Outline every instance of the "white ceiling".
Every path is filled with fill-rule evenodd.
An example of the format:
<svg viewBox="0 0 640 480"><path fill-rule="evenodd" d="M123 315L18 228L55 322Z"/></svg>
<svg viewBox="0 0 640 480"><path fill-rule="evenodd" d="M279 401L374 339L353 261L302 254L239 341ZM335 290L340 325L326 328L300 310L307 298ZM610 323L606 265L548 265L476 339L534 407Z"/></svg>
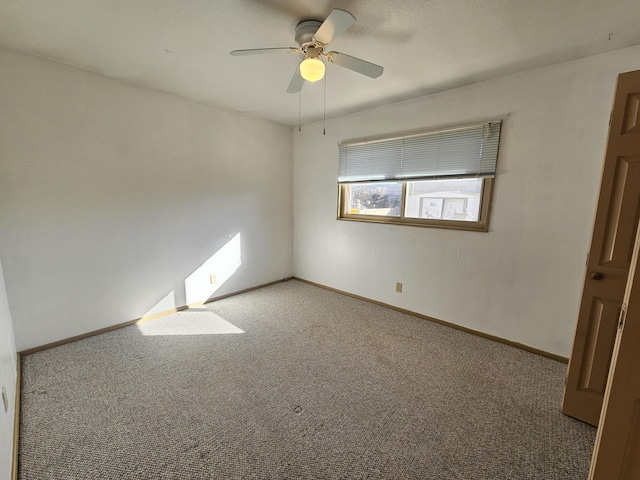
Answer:
<svg viewBox="0 0 640 480"><path fill-rule="evenodd" d="M294 54L278 53L256 56L230 57L229 52L235 49L295 46L294 29L301 19L324 19L334 7L345 9L358 19L355 25L332 43L330 48L386 67L383 76L374 80L334 65L327 65L326 100L327 118L472 83L507 74L629 46L640 44L640 0L295 0L289 1L267 0L0 0L0 45L49 58L216 106L290 125L297 125L300 101L303 124L323 118L323 84L305 84L301 96L285 93L299 58Z"/></svg>

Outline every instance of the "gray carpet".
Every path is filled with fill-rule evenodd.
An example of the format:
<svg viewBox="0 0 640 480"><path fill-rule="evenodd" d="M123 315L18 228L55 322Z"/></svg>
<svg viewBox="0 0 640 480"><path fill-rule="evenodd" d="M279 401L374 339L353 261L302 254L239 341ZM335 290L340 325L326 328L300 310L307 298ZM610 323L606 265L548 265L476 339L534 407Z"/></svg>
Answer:
<svg viewBox="0 0 640 480"><path fill-rule="evenodd" d="M566 365L533 354L296 281L290 281L208 304L206 308L183 312L23 357L19 479L40 479L586 479L596 430L559 412Z"/></svg>

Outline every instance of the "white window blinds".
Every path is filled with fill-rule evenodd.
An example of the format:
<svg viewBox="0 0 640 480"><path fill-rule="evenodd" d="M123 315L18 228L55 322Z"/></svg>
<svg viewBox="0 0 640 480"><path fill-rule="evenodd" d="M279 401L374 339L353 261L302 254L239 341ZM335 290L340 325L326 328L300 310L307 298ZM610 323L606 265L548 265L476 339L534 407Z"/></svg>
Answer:
<svg viewBox="0 0 640 480"><path fill-rule="evenodd" d="M491 177L495 175L501 125L500 121L481 124L388 138L354 141L347 141L339 143L339 183L382 180L395 180L425 178L442 178Z"/></svg>

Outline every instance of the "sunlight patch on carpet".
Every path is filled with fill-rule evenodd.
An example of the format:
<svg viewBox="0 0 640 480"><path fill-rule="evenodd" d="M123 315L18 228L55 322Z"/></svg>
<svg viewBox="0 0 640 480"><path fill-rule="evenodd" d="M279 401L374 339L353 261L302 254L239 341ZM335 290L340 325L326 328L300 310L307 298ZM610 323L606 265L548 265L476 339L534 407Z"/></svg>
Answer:
<svg viewBox="0 0 640 480"><path fill-rule="evenodd" d="M244 333L244 331L218 315L204 308L200 309L190 309L147 322L141 322L136 325L141 334L148 336L173 335L209 335L232 334Z"/></svg>

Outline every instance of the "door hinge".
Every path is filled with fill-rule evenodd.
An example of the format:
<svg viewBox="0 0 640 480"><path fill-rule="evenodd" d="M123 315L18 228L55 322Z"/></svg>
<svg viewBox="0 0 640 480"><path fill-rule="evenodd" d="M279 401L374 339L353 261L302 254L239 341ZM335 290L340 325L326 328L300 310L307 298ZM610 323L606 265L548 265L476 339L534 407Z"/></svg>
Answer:
<svg viewBox="0 0 640 480"><path fill-rule="evenodd" d="M618 330L619 330L623 329L627 306L624 302L621 307L618 324Z"/></svg>
<svg viewBox="0 0 640 480"><path fill-rule="evenodd" d="M611 126L613 111L610 112L609 126Z"/></svg>

